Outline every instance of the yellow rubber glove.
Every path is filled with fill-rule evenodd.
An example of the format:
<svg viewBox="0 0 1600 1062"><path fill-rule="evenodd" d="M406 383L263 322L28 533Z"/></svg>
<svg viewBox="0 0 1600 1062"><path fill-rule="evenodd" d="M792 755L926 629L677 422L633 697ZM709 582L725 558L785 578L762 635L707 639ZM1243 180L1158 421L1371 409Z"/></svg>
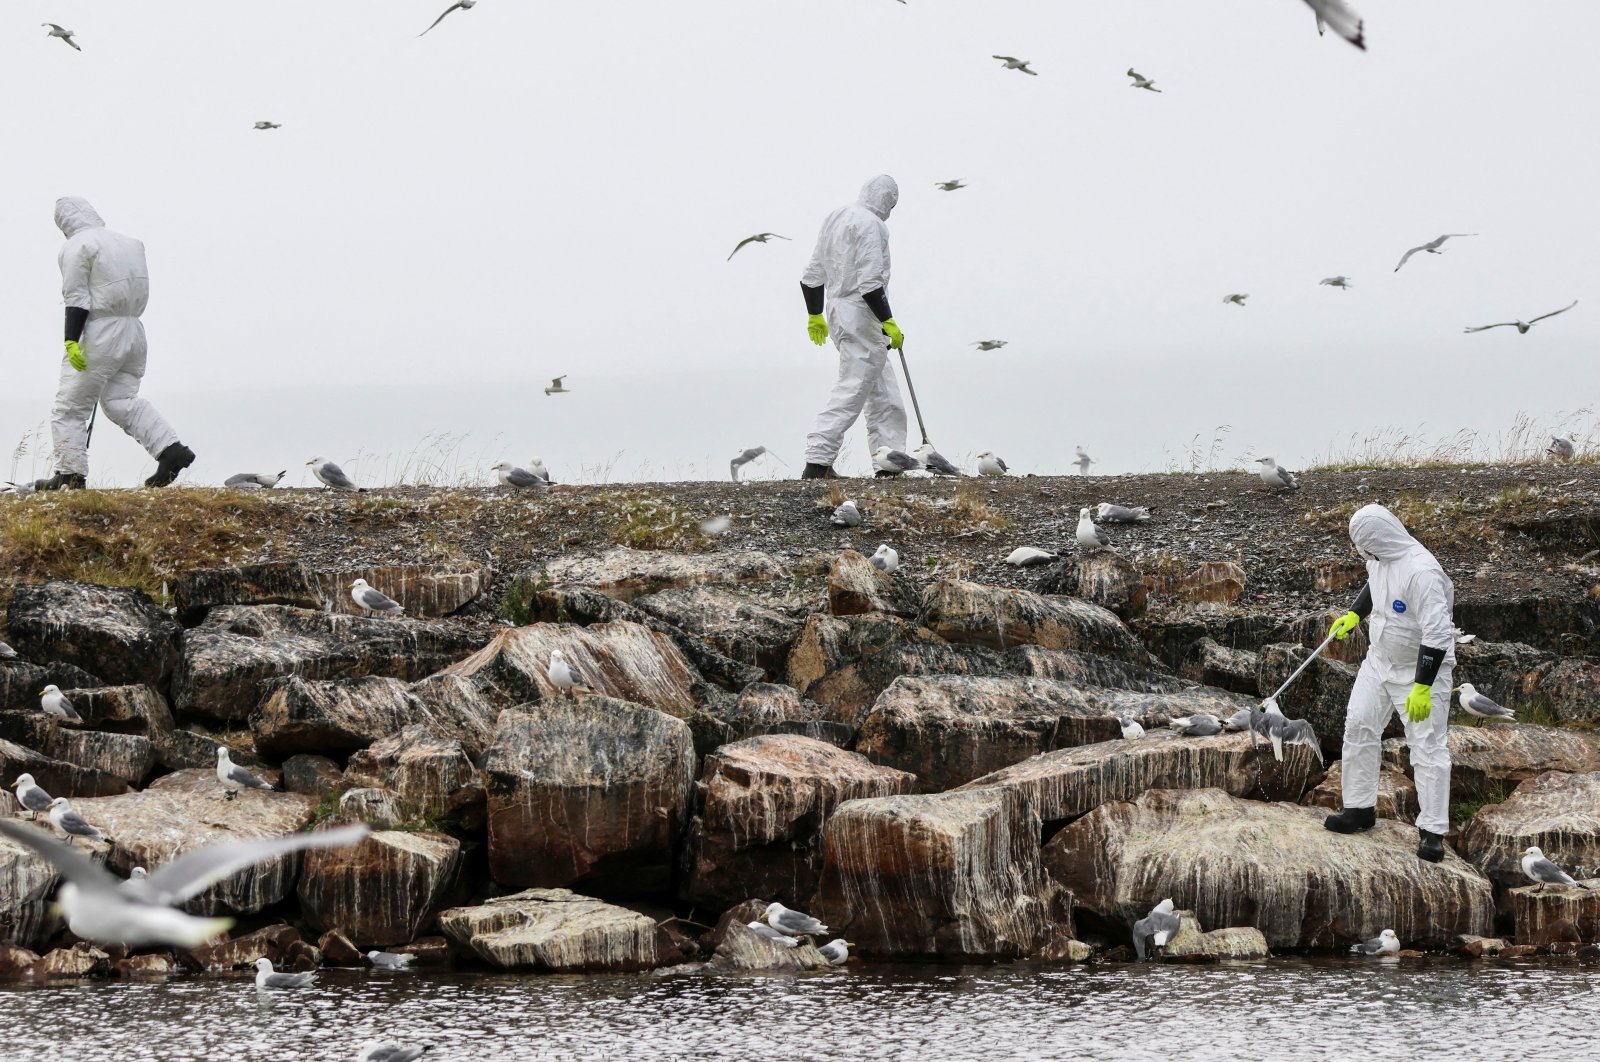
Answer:
<svg viewBox="0 0 1600 1062"><path fill-rule="evenodd" d="M904 334L894 320L891 318L881 322L881 326L888 339L889 348L897 350L903 348Z"/></svg>
<svg viewBox="0 0 1600 1062"><path fill-rule="evenodd" d="M807 326L809 339L816 345L823 345L829 336L829 329L825 316L821 314L808 315L808 322Z"/></svg>
<svg viewBox="0 0 1600 1062"><path fill-rule="evenodd" d="M1335 620L1329 631L1329 635L1339 641L1345 640L1349 634L1358 628L1361 620L1360 616L1353 611L1349 611Z"/></svg>
<svg viewBox="0 0 1600 1062"><path fill-rule="evenodd" d="M67 357L74 370L81 373L87 368L87 360L78 341L66 340L65 347Z"/></svg>
<svg viewBox="0 0 1600 1062"><path fill-rule="evenodd" d="M1419 723L1428 719L1431 713L1431 687L1418 683L1413 686L1405 702L1405 711L1408 718L1412 723Z"/></svg>

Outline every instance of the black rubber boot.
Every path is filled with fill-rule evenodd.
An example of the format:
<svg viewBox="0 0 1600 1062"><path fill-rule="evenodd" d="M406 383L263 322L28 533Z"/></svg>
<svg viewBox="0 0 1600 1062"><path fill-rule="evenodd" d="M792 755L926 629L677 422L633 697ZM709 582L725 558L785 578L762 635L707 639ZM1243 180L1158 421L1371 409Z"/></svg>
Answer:
<svg viewBox="0 0 1600 1062"><path fill-rule="evenodd" d="M78 490L86 489L86 477L82 475L58 471L54 476L48 479L41 479L34 482L33 486L36 491Z"/></svg>
<svg viewBox="0 0 1600 1062"><path fill-rule="evenodd" d="M158 467L154 474L145 481L145 487L164 487L170 485L177 477L179 473L193 463L196 454L181 443L173 443L163 450L158 459Z"/></svg>
<svg viewBox="0 0 1600 1062"><path fill-rule="evenodd" d="M836 479L840 478L831 466L814 463L806 463L801 475L801 480L824 479Z"/></svg>
<svg viewBox="0 0 1600 1062"><path fill-rule="evenodd" d="M1444 837L1419 828L1419 846L1417 852L1418 858L1435 864L1443 861L1445 854Z"/></svg>
<svg viewBox="0 0 1600 1062"><path fill-rule="evenodd" d="M1347 808L1336 815L1331 815L1325 818L1324 827L1331 831L1346 834L1351 834L1365 831L1373 827L1376 821L1375 808Z"/></svg>

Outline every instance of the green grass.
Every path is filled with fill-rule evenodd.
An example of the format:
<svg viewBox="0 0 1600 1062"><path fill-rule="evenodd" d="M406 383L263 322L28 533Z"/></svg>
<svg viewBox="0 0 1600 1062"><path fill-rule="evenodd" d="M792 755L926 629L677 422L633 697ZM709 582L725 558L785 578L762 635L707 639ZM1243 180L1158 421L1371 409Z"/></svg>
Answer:
<svg viewBox="0 0 1600 1062"><path fill-rule="evenodd" d="M1503 781L1492 781L1482 790L1464 794L1460 799L1453 801L1450 806L1450 818L1453 823L1465 824L1471 820L1483 807L1503 803L1509 796L1513 788Z"/></svg>

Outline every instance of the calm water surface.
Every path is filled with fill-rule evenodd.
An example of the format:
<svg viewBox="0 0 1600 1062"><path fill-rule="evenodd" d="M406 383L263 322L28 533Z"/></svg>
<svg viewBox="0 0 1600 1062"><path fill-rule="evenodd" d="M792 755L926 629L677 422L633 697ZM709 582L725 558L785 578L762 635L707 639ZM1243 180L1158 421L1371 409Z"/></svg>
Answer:
<svg viewBox="0 0 1600 1062"><path fill-rule="evenodd" d="M1151 966L958 968L874 967L792 977L514 977L487 974L326 971L315 990L261 994L248 979L205 978L0 988L0 1058L37 1062L352 1059L359 1043L377 1037L434 1044L425 1060L558 1059L614 1060L727 1059L731 1060L982 1059L1176 1059L1489 1058L1600 1058L1600 963L1576 961L1480 962L1445 960L1287 961L1206 967Z"/></svg>

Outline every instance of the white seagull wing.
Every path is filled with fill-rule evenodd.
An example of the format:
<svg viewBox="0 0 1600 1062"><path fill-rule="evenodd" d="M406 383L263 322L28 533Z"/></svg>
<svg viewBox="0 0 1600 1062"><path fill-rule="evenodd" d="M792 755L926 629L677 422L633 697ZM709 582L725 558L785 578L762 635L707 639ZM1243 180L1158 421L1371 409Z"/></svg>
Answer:
<svg viewBox="0 0 1600 1062"><path fill-rule="evenodd" d="M291 834L276 838L209 845L184 855L150 873L144 881L143 893L152 902L174 905L184 902L243 867L280 854L314 848L340 847L359 842L371 832L367 826L359 824L321 832Z"/></svg>
<svg viewBox="0 0 1600 1062"><path fill-rule="evenodd" d="M55 839L38 828L7 819L0 819L0 834L31 849L52 864L63 876L83 890L85 894L117 895L118 880L77 850Z"/></svg>

